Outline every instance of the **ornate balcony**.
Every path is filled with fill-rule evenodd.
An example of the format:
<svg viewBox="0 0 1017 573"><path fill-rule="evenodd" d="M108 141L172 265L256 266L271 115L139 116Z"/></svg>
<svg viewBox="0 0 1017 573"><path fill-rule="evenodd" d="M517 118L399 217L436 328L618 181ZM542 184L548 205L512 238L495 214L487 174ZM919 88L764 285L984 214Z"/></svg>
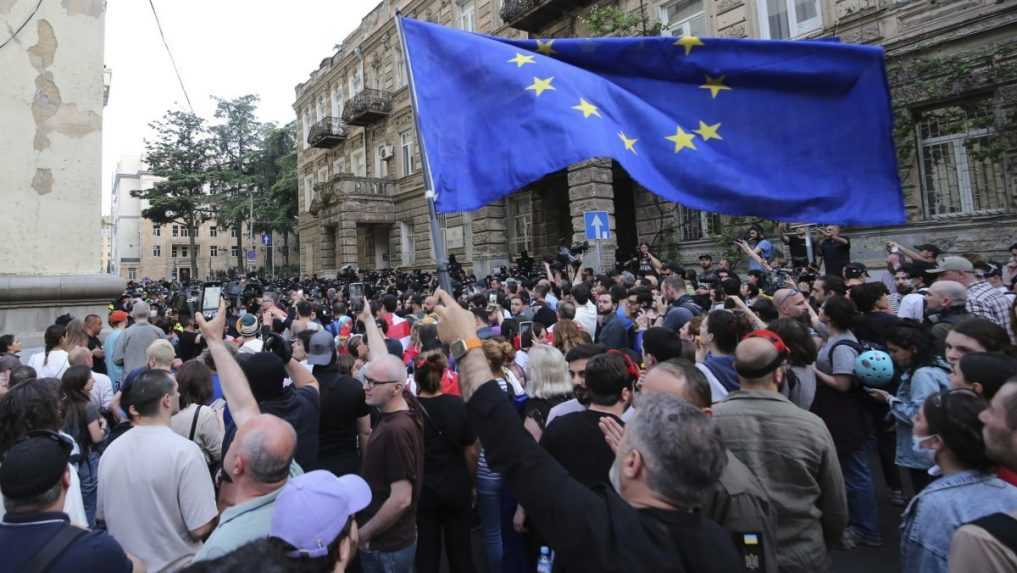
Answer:
<svg viewBox="0 0 1017 573"><path fill-rule="evenodd" d="M392 112L392 97L390 92L373 89L365 89L347 101L342 116L342 121L349 125L366 126L386 117Z"/></svg>
<svg viewBox="0 0 1017 573"><path fill-rule="evenodd" d="M332 192L341 196L352 195L364 195L391 198L394 187L394 183L391 179L385 178L361 177L350 174L338 174L331 180L332 188Z"/></svg>
<svg viewBox="0 0 1017 573"><path fill-rule="evenodd" d="M329 116L314 124L309 130L307 141L308 145L319 148L332 148L343 142L347 136L346 130L340 118Z"/></svg>
<svg viewBox="0 0 1017 573"><path fill-rule="evenodd" d="M570 11L591 4L594 0L504 0L500 14L502 19L511 27L533 33L538 32Z"/></svg>

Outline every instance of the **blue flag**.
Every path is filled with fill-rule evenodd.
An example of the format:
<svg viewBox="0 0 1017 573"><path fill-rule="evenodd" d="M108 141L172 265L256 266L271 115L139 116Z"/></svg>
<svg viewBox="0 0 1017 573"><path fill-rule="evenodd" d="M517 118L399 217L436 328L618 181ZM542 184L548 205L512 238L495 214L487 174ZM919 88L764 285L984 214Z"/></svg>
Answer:
<svg viewBox="0 0 1017 573"><path fill-rule="evenodd" d="M825 41L776 41L682 37L513 40L471 33L400 17L421 134L439 212L474 210L570 165L596 157L613 157L641 186L666 199L695 209L778 220L872 226L904 223L906 217L898 176L892 132L892 116L882 48Z"/></svg>

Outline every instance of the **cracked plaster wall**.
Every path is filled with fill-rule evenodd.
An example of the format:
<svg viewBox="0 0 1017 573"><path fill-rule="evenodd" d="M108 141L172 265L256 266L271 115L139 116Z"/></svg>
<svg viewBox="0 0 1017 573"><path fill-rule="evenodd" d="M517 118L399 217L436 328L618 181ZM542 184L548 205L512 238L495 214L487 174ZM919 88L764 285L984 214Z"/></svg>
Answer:
<svg viewBox="0 0 1017 573"><path fill-rule="evenodd" d="M0 51L0 174L0 211L4 222L0 226L0 274L51 275L94 273L99 266L101 246L101 139L103 96L103 53L105 5L104 0L45 0L38 12L16 38ZM35 5L36 0L0 0L0 42L28 17Z"/></svg>

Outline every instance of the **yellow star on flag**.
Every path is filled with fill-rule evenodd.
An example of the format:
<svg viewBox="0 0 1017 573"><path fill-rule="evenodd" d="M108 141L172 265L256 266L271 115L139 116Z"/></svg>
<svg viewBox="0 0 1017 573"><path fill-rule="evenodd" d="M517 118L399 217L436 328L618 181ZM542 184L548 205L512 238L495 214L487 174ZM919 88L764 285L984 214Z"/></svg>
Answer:
<svg viewBox="0 0 1017 573"><path fill-rule="evenodd" d="M725 90L731 90L732 88L724 84L723 82L726 76L722 75L716 78L706 75L706 83L698 87L705 89L709 89L711 93L711 98L716 98L719 92Z"/></svg>
<svg viewBox="0 0 1017 573"><path fill-rule="evenodd" d="M638 155L635 149L635 145L639 139L631 138L633 139L627 138L624 132L618 132L618 136L624 144L626 150L631 151L634 155Z"/></svg>
<svg viewBox="0 0 1017 573"><path fill-rule="evenodd" d="M531 55L524 55L520 53L516 53L515 57L507 61L507 63L513 63L517 65L517 68L521 68L524 64L533 64L535 63L534 59L535 57Z"/></svg>
<svg viewBox="0 0 1017 573"><path fill-rule="evenodd" d="M693 142L695 136L694 134L685 132L680 126L676 126L676 134L664 138L675 143L675 147L674 152L677 153L686 148L697 150Z"/></svg>
<svg viewBox="0 0 1017 573"><path fill-rule="evenodd" d="M547 55L551 55L557 53L552 49L552 45L555 40L554 39L544 40L540 40L536 40L537 46L537 51L542 54Z"/></svg>
<svg viewBox="0 0 1017 573"><path fill-rule="evenodd" d="M588 118L591 116L601 117L597 107L584 99L585 98L581 98L579 104L571 108L583 112L584 118Z"/></svg>
<svg viewBox="0 0 1017 573"><path fill-rule="evenodd" d="M674 43L675 46L681 46L684 48L686 56L690 54L695 46L704 46L703 42L696 36L690 35L688 36L683 36Z"/></svg>
<svg viewBox="0 0 1017 573"><path fill-rule="evenodd" d="M718 131L722 123L718 123L710 125L700 120L699 123L699 129L695 130L695 133L699 134L704 142L713 139L722 140L723 138L719 135Z"/></svg>
<svg viewBox="0 0 1017 573"><path fill-rule="evenodd" d="M527 87L526 90L535 91L536 95L540 96L544 91L557 89L550 83L555 79L551 77L544 79L534 77L533 84Z"/></svg>

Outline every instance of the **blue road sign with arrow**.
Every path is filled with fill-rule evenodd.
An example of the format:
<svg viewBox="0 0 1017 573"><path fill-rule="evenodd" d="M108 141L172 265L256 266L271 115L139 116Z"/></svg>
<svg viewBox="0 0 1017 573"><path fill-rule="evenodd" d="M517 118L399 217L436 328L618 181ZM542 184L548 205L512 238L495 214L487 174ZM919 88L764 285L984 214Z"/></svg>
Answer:
<svg viewBox="0 0 1017 573"><path fill-rule="evenodd" d="M605 240L610 238L610 234L608 214L606 211L588 211L584 213L585 238L588 240Z"/></svg>

